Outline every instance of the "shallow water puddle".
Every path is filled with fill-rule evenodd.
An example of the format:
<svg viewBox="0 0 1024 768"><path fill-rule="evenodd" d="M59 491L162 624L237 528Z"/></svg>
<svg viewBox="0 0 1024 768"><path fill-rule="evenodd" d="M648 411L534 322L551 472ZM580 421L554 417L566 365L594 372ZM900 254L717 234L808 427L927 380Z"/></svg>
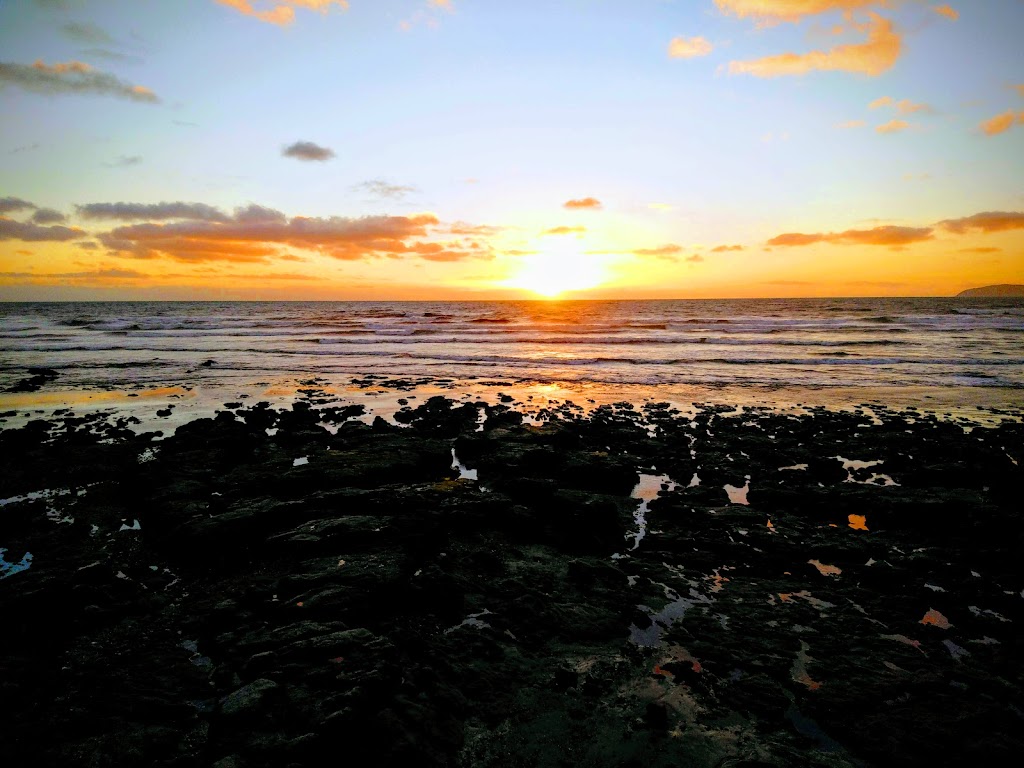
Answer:
<svg viewBox="0 0 1024 768"><path fill-rule="evenodd" d="M470 615L459 624L444 630L444 634L447 635L463 627L469 627L478 629L490 628L490 625L480 619L480 617L488 615L494 615L490 610L484 609L483 611Z"/></svg>
<svg viewBox="0 0 1024 768"><path fill-rule="evenodd" d="M821 575L834 577L842 574L842 570L836 566L822 563L816 559L808 560L808 563L817 569Z"/></svg>
<svg viewBox="0 0 1024 768"><path fill-rule="evenodd" d="M749 505L747 498L750 488L750 476L745 476L746 481L744 487L737 487L727 484L724 487L730 503L740 505Z"/></svg>
<svg viewBox="0 0 1024 768"><path fill-rule="evenodd" d="M19 562L8 562L6 559L7 548L0 547L0 579L5 579L18 573L27 570L31 567L33 556L30 552L26 552Z"/></svg>
<svg viewBox="0 0 1024 768"><path fill-rule="evenodd" d="M867 517L864 515L849 514L848 519L848 527L854 530L867 531L869 530L867 526Z"/></svg>
<svg viewBox="0 0 1024 768"><path fill-rule="evenodd" d="M943 629L948 629L953 626L943 614L934 609L930 609L919 622L924 625L931 625Z"/></svg>
<svg viewBox="0 0 1024 768"><path fill-rule="evenodd" d="M451 469L459 471L459 480L467 480L478 481L478 470L474 469L470 469L461 463L457 456L454 448L451 449L452 461Z"/></svg>
<svg viewBox="0 0 1024 768"><path fill-rule="evenodd" d="M971 656L970 652L954 643L950 640L947 639L942 641L943 644L947 649L955 661L959 661L966 656Z"/></svg>
<svg viewBox="0 0 1024 768"><path fill-rule="evenodd" d="M886 474L874 473L865 480L858 480L853 477L853 471L867 469L884 464L884 460L873 460L865 461L848 459L841 456L834 456L833 458L843 463L843 468L847 470L848 474L844 482L849 483L855 483L867 485L898 486L899 484L890 476Z"/></svg>
<svg viewBox="0 0 1024 768"><path fill-rule="evenodd" d="M71 489L46 489L39 491L34 491L23 495L0 499L0 507L16 503L46 499L68 495L72 493ZM78 492L78 495L84 495L84 489Z"/></svg>
<svg viewBox="0 0 1024 768"><path fill-rule="evenodd" d="M811 677L808 671L808 666L813 660L808 653L810 647L806 642L801 640L801 647L797 654L791 670L791 675L793 680L804 685L810 690L818 690L822 684Z"/></svg>
<svg viewBox="0 0 1024 768"><path fill-rule="evenodd" d="M638 530L632 534L627 534L627 539L633 536L634 542L630 549L634 550L638 548L641 540L646 536L647 530L646 515L649 509L650 502L654 500L662 490L670 492L678 488L678 484L666 475L639 474L639 481L631 493L631 498L640 500L640 504L634 512L634 518Z"/></svg>
<svg viewBox="0 0 1024 768"><path fill-rule="evenodd" d="M647 613L651 622L649 627L641 629L632 623L629 628L631 642L642 647L655 647L661 644L661 637L674 623L682 619L689 610L698 605L708 605L712 603L711 599L691 588L688 596L682 597L670 587L664 586L665 592L669 601L661 610L656 612L646 605L636 606Z"/></svg>

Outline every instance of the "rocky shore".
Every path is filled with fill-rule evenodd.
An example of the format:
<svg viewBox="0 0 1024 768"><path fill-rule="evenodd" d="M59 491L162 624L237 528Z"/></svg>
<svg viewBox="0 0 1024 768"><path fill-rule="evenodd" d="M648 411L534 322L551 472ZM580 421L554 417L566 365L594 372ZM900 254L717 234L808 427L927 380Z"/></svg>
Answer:
<svg viewBox="0 0 1024 768"><path fill-rule="evenodd" d="M213 418L190 421L170 436L132 431L127 416L63 413L0 432L0 694L6 704L4 756L12 766L267 766L794 766L1007 765L1024 753L1024 518L1020 513L1024 428L1017 417L975 426L918 411L697 407L687 414L663 404L552 408L531 425L516 407L435 398L366 424L361 406L326 405L312 389L290 409L232 403Z"/></svg>

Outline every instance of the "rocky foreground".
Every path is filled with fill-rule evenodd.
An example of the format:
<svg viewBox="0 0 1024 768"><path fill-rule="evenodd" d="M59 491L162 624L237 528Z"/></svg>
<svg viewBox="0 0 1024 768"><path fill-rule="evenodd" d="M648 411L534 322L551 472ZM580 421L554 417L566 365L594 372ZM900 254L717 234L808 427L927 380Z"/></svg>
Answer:
<svg viewBox="0 0 1024 768"><path fill-rule="evenodd" d="M24 766L727 766L1008 765L1024 752L1024 518L1020 513L1024 428L1016 419L973 430L916 410L788 413L701 407L694 418L661 405L555 409L542 426L526 426L515 409L435 399L398 413L398 424L358 421L362 407L323 407L312 397L288 410L241 406L186 425L166 439L132 433L123 417L60 415L0 433L0 622L0 694L4 702L4 762Z"/></svg>

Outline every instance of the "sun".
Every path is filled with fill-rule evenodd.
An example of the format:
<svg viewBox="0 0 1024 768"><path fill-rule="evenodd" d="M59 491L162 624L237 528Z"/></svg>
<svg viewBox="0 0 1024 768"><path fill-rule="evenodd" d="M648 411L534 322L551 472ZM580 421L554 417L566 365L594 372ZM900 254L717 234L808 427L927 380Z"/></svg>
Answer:
<svg viewBox="0 0 1024 768"><path fill-rule="evenodd" d="M547 298L555 298L566 292L584 290L595 287L606 281L607 273L604 261L598 256L581 253L574 243L555 248L548 248L541 253L523 257L518 272L502 284L508 287L525 289Z"/></svg>

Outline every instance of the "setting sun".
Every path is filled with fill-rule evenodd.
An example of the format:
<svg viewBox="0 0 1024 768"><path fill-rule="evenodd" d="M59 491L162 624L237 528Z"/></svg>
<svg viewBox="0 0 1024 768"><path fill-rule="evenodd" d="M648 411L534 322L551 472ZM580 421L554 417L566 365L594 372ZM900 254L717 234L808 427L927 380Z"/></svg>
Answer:
<svg viewBox="0 0 1024 768"><path fill-rule="evenodd" d="M554 298L566 292L590 289L599 286L608 279L607 268L601 256L581 253L575 243L571 246L547 250L542 253L523 257L520 269L513 277L502 284L507 287L524 289L548 298Z"/></svg>

